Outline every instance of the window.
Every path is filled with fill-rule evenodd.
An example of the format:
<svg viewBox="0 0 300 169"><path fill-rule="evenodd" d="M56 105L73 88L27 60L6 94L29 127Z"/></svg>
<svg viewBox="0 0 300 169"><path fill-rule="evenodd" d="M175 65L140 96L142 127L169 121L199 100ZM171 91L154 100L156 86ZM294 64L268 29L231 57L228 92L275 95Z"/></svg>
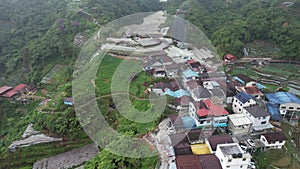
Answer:
<svg viewBox="0 0 300 169"><path fill-rule="evenodd" d="M232 159L228 159L228 162L232 162Z"/></svg>
<svg viewBox="0 0 300 169"><path fill-rule="evenodd" d="M241 168L243 168L242 164L240 167Z"/></svg>
<svg viewBox="0 0 300 169"><path fill-rule="evenodd" d="M234 107L237 107L237 105L234 105Z"/></svg>
<svg viewBox="0 0 300 169"><path fill-rule="evenodd" d="M241 111L241 109L238 110Z"/></svg>
<svg viewBox="0 0 300 169"><path fill-rule="evenodd" d="M280 107L283 109L286 109L286 107L284 106Z"/></svg>
<svg viewBox="0 0 300 169"><path fill-rule="evenodd" d="M246 161L246 158L244 158L241 160Z"/></svg>
<svg viewBox="0 0 300 169"><path fill-rule="evenodd" d="M289 109L293 110L295 108L293 107L289 107Z"/></svg>
<svg viewBox="0 0 300 169"><path fill-rule="evenodd" d="M264 116L263 119L266 119L266 116Z"/></svg>
<svg viewBox="0 0 300 169"><path fill-rule="evenodd" d="M297 110L300 110L300 107L297 107Z"/></svg>
<svg viewBox="0 0 300 169"><path fill-rule="evenodd" d="M258 119L260 120L262 118L259 117Z"/></svg>
<svg viewBox="0 0 300 169"><path fill-rule="evenodd" d="M268 122L264 121L262 122L260 123L262 124L266 124Z"/></svg>

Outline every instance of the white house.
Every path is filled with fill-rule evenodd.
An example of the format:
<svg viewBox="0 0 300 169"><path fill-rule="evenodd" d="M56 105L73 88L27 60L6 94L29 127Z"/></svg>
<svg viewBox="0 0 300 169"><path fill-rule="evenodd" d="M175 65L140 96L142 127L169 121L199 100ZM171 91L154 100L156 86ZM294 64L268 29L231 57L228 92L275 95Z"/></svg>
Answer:
<svg viewBox="0 0 300 169"><path fill-rule="evenodd" d="M251 95L249 95L243 92L238 93L235 97L234 97L232 105L233 111L235 113L242 113L244 107L247 107L256 105L256 102Z"/></svg>
<svg viewBox="0 0 300 169"><path fill-rule="evenodd" d="M298 97L291 93L287 92L277 92L275 93L269 93L265 94L266 98L269 103L268 104L272 105L275 107L277 107L276 112L270 111L272 112L269 113L272 113L272 116L276 116L278 111L278 116L286 117L284 116L288 115L291 117L300 112L300 100Z"/></svg>
<svg viewBox="0 0 300 169"><path fill-rule="evenodd" d="M227 115L229 114L222 106L213 104L211 101L212 100L207 99L199 102L190 102L189 107L189 115L193 118L195 119L196 125L198 127L223 127L227 126Z"/></svg>
<svg viewBox="0 0 300 169"><path fill-rule="evenodd" d="M243 85L246 86L256 86L256 84L255 80L245 75L239 75L235 77L234 78L238 81Z"/></svg>
<svg viewBox="0 0 300 169"><path fill-rule="evenodd" d="M261 107L259 106L249 106L251 107L246 107L244 108L242 113L246 115L250 120L252 123L251 131L261 131L265 129L269 129L274 127L269 123L270 115L268 112Z"/></svg>
<svg viewBox="0 0 300 169"><path fill-rule="evenodd" d="M262 134L260 138L261 141L266 147L271 148L277 149L281 149L282 147L285 143L287 139L287 137L282 133L265 133L267 134Z"/></svg>
<svg viewBox="0 0 300 169"><path fill-rule="evenodd" d="M252 96L257 99L262 99L264 95L263 94L258 88L257 86L244 86L242 87L237 87L237 91L240 92L244 92L251 95Z"/></svg>
<svg viewBox="0 0 300 169"><path fill-rule="evenodd" d="M228 128L232 133L234 135L244 135L249 133L252 122L246 115L241 113L242 114L232 114L228 115Z"/></svg>
<svg viewBox="0 0 300 169"><path fill-rule="evenodd" d="M239 143L230 143L228 144L221 144L217 145L216 155L219 159L222 167L224 169L247 169L252 157L249 153L244 153L238 144Z"/></svg>

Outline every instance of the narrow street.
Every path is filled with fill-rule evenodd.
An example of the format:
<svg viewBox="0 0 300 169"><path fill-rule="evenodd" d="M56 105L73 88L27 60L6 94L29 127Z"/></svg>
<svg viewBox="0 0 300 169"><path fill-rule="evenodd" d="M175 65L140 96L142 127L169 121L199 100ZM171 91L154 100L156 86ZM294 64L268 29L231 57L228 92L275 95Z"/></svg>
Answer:
<svg viewBox="0 0 300 169"><path fill-rule="evenodd" d="M156 146L158 151L160 155L161 163L161 165L159 169L168 169L169 165L169 161L170 159L168 156L168 147L170 146L171 142L171 140L168 134L167 129L167 124L169 121L169 119L167 118L160 123L158 127L159 131L156 136L155 134L154 137L156 141Z"/></svg>

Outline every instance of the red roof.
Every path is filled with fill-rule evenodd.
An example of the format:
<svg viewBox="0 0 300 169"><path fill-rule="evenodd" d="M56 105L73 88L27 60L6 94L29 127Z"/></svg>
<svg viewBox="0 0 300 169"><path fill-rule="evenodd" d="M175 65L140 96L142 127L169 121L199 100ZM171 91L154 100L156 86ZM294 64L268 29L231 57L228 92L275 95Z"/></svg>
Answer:
<svg viewBox="0 0 300 169"><path fill-rule="evenodd" d="M225 55L224 59L231 60L236 59L236 57L235 56L231 54L226 54L228 55Z"/></svg>
<svg viewBox="0 0 300 169"><path fill-rule="evenodd" d="M2 94L7 91L13 88L9 86L4 86L0 88L0 94Z"/></svg>
<svg viewBox="0 0 300 169"><path fill-rule="evenodd" d="M3 97L10 98L22 91L26 86L25 84L20 84L12 89L11 88L10 86L10 90L5 90L7 91L3 92L1 96Z"/></svg>
<svg viewBox="0 0 300 169"><path fill-rule="evenodd" d="M11 90L10 90L1 95L3 97L11 98L12 97L18 93L18 92L13 89Z"/></svg>
<svg viewBox="0 0 300 169"><path fill-rule="evenodd" d="M205 116L210 116L208 115L214 116L218 116L225 115L229 114L222 106L218 105L212 103L211 100L208 99L203 101L205 103L206 107L207 108L203 107L197 111L198 116L202 117Z"/></svg>
<svg viewBox="0 0 300 169"><path fill-rule="evenodd" d="M194 60L188 60L187 63L189 64L197 62Z"/></svg>
<svg viewBox="0 0 300 169"><path fill-rule="evenodd" d="M24 84L20 84L13 89L14 90L20 92L27 86Z"/></svg>

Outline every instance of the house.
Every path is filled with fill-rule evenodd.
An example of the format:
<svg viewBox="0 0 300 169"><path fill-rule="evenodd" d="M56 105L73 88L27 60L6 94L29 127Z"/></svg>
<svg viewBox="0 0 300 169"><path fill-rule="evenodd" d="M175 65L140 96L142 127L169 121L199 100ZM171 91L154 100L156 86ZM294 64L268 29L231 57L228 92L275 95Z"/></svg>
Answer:
<svg viewBox="0 0 300 169"><path fill-rule="evenodd" d="M171 142L171 146L173 146L175 153L175 154L177 157L181 155L191 155L193 154L188 140L187 137L188 136L184 133L177 133L179 134L174 134L170 135Z"/></svg>
<svg viewBox="0 0 300 169"><path fill-rule="evenodd" d="M7 93L7 91L12 89L12 87L8 86L2 86L4 87L0 87L0 95L4 94L6 91Z"/></svg>
<svg viewBox="0 0 300 169"><path fill-rule="evenodd" d="M202 166L203 169L222 169L220 162L216 155L212 154L208 154L206 155L201 155L199 156Z"/></svg>
<svg viewBox="0 0 300 169"><path fill-rule="evenodd" d="M27 85L23 84L21 84L17 85L16 88L15 86L13 90L14 90L19 93L20 93L25 89Z"/></svg>
<svg viewBox="0 0 300 169"><path fill-rule="evenodd" d="M228 130L230 130L233 135L245 135L249 133L250 132L250 128L252 124L252 121L244 114L232 114L228 115Z"/></svg>
<svg viewBox="0 0 300 169"><path fill-rule="evenodd" d="M205 141L209 144L210 150L213 153L215 153L217 149L217 145L221 144L225 144L234 143L234 142L231 136L229 135L212 135Z"/></svg>
<svg viewBox="0 0 300 169"><path fill-rule="evenodd" d="M184 127L182 119L178 114L171 114L173 115L169 115L169 120L170 118L169 125L172 126L175 130L177 132L183 131L183 129Z"/></svg>
<svg viewBox="0 0 300 169"><path fill-rule="evenodd" d="M166 92L168 90L175 91L179 90L179 86L177 82L176 81L172 81L170 82L159 82L152 84L154 85L149 88L151 89L147 89L150 91L155 93L160 96L164 94L164 92Z"/></svg>
<svg viewBox="0 0 300 169"><path fill-rule="evenodd" d="M165 70L164 67L165 66L174 64L173 60L170 57L166 56L162 56L158 57L154 56L152 56L147 59L146 60L146 61L142 63L142 67L144 71L149 70L160 67L161 69L161 66L163 70Z"/></svg>
<svg viewBox="0 0 300 169"><path fill-rule="evenodd" d="M165 77L166 76L166 72L164 67L162 66L156 66L158 67L154 67L153 70L153 76L157 78Z"/></svg>
<svg viewBox="0 0 300 169"><path fill-rule="evenodd" d="M194 89L193 90L189 90L190 93L192 98L193 98L193 100L197 102L202 100L209 99L211 97L211 93L207 89L200 85L196 85L198 86Z"/></svg>
<svg viewBox="0 0 300 169"><path fill-rule="evenodd" d="M241 84L235 81L234 81L232 77L228 76L227 79L229 80L226 80L225 84L221 83L222 84L221 88L225 91L226 91L226 98L227 96L226 103L228 104L232 104L233 102L234 97L237 93L236 88L239 86L241 86Z"/></svg>
<svg viewBox="0 0 300 169"><path fill-rule="evenodd" d="M237 91L240 92L245 92L245 93L250 95L257 99L262 99L264 95L263 94L258 88L257 86L245 86L243 87L237 87Z"/></svg>
<svg viewBox="0 0 300 169"><path fill-rule="evenodd" d="M64 104L67 105L73 106L74 102L72 97L69 97L64 99Z"/></svg>
<svg viewBox="0 0 300 169"><path fill-rule="evenodd" d="M229 143L225 144L221 144L217 145L216 153L215 154L218 158L220 161L221 165L223 169L247 169L252 157L249 153L244 153L238 143Z"/></svg>
<svg viewBox="0 0 300 169"><path fill-rule="evenodd" d="M191 81L188 81L184 83L184 87L189 91L191 91L197 88L199 85L198 81L194 80L189 80Z"/></svg>
<svg viewBox="0 0 300 169"><path fill-rule="evenodd" d="M235 56L231 54L228 54L224 56L224 61L227 62L231 62L236 60L236 57Z"/></svg>
<svg viewBox="0 0 300 169"><path fill-rule="evenodd" d="M190 131L186 133L187 137L188 140L190 144L194 144L205 143L205 136L202 130L200 129L194 129L190 130Z"/></svg>
<svg viewBox="0 0 300 169"><path fill-rule="evenodd" d="M181 155L176 157L176 165L177 169L203 169L202 167L200 158L196 155Z"/></svg>
<svg viewBox="0 0 300 169"><path fill-rule="evenodd" d="M251 131L261 131L267 129L273 128L275 126L273 126L269 123L270 115L266 110L259 106L251 106L247 107L244 107L242 113L246 115L250 120L252 122Z"/></svg>
<svg viewBox="0 0 300 169"><path fill-rule="evenodd" d="M238 93L235 97L234 97L232 105L233 111L235 113L242 113L244 107L247 107L256 105L256 102L251 95L247 94L243 92Z"/></svg>
<svg viewBox="0 0 300 169"><path fill-rule="evenodd" d="M150 88L148 90L152 92L153 92L159 96L163 95L165 91L170 90L169 87L170 87L169 83L165 82L156 82L158 83L154 83L152 87L151 85Z"/></svg>
<svg viewBox="0 0 300 169"><path fill-rule="evenodd" d="M169 78L173 78L178 77L178 73L180 68L180 64L173 64L164 66L165 68L166 76Z"/></svg>
<svg viewBox="0 0 300 169"><path fill-rule="evenodd" d="M1 94L0 96L4 98L7 98L12 99L16 98L16 96L20 95L23 89L24 89L26 85L24 84L20 84L16 86L17 87L12 88L8 86L1 87L3 88L1 89L0 90Z"/></svg>
<svg viewBox="0 0 300 169"><path fill-rule="evenodd" d="M212 100L206 99L208 100L205 100L197 102L190 102L189 107L189 115L195 119L196 125L198 127L223 127L227 126L227 115L229 114L222 106L213 104L211 101Z"/></svg>
<svg viewBox="0 0 300 169"><path fill-rule="evenodd" d="M215 97L220 99L222 104L224 102L226 101L226 96L223 90L221 89L212 89L210 90L209 90L211 94L211 97Z"/></svg>
<svg viewBox="0 0 300 169"><path fill-rule="evenodd" d="M202 82L207 81L213 81L226 80L226 77L224 72L203 72L205 73L200 73L199 76L199 78Z"/></svg>
<svg viewBox="0 0 300 169"><path fill-rule="evenodd" d="M240 75L242 74L238 75L235 77L233 78L242 84L244 86L256 86L256 84L255 80L245 75Z"/></svg>
<svg viewBox="0 0 300 169"><path fill-rule="evenodd" d="M184 96L190 96L189 92L185 90L181 89L180 89L176 91L175 92L170 90L168 90L165 92L163 93L166 95L168 95L176 98L180 98Z"/></svg>
<svg viewBox="0 0 300 169"><path fill-rule="evenodd" d="M278 122L282 121L282 116L279 109L279 106L275 104L268 103L266 104L267 110L270 114L271 115L270 119L274 121L278 121Z"/></svg>
<svg viewBox="0 0 300 169"><path fill-rule="evenodd" d="M204 83L202 84L204 88L209 89L207 90L218 89L220 88L220 84L215 81L204 81L206 82L202 82Z"/></svg>
<svg viewBox="0 0 300 169"><path fill-rule="evenodd" d="M160 39L154 38L140 38L135 41L140 44L143 48L145 48L158 45L162 42Z"/></svg>
<svg viewBox="0 0 300 169"><path fill-rule="evenodd" d="M200 63L200 62L194 60L190 60L188 61L187 62L188 66L194 71L198 72L198 71L202 69L202 67Z"/></svg>
<svg viewBox="0 0 300 169"><path fill-rule="evenodd" d="M34 93L37 89L37 87L35 85L31 84L27 85L26 84L25 88L22 89L24 90L20 91L25 94L30 94Z"/></svg>
<svg viewBox="0 0 300 169"><path fill-rule="evenodd" d="M190 69L186 69L188 70L184 70L182 73L182 78L183 84L188 81L190 80L194 80L198 78L199 77L198 73Z"/></svg>
<svg viewBox="0 0 300 169"><path fill-rule="evenodd" d="M183 97L177 98L176 97L175 102L174 104L177 110L188 109L189 106L189 102L193 101L191 100L193 99L189 96L181 96Z"/></svg>
<svg viewBox="0 0 300 169"><path fill-rule="evenodd" d="M277 133L270 133L262 134L260 138L261 142L268 148L281 149L282 147L285 143L287 139L287 138L284 133L279 132Z"/></svg>
<svg viewBox="0 0 300 169"><path fill-rule="evenodd" d="M289 92L277 92L275 93L269 93L265 94L266 100L267 100L269 104L268 109L272 115L273 115L278 118L278 111L283 118L289 118L289 120L292 120L293 116L298 114L295 112L300 112L300 99L296 96L293 94Z"/></svg>

